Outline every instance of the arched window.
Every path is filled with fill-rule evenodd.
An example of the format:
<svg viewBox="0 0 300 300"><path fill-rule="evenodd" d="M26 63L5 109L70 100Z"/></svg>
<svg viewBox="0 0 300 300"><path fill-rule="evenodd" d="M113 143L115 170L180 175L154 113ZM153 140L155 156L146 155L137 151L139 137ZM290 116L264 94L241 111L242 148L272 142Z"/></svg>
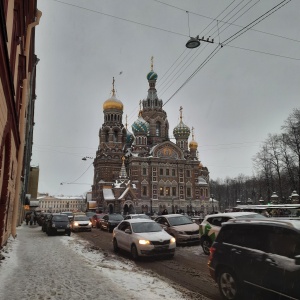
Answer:
<svg viewBox="0 0 300 300"><path fill-rule="evenodd" d="M118 132L116 129L114 132L114 142L118 142Z"/></svg>
<svg viewBox="0 0 300 300"><path fill-rule="evenodd" d="M109 134L107 130L105 133L105 142L109 142Z"/></svg>
<svg viewBox="0 0 300 300"><path fill-rule="evenodd" d="M156 122L156 136L160 137L161 135L161 126L160 122Z"/></svg>

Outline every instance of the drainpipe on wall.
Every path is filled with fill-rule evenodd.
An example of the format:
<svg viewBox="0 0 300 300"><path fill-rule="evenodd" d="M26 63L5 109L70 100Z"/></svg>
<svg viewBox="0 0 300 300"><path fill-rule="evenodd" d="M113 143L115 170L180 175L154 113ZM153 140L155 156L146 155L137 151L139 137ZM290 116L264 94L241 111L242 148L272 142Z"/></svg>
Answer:
<svg viewBox="0 0 300 300"><path fill-rule="evenodd" d="M26 59L27 57L26 77L23 81L23 85L22 104L20 114L20 125L19 129L20 141L20 145L18 151L18 162L16 180L16 185L14 202L13 211L11 232L13 237L16 238L16 230L18 219L19 208L21 188L21 177L23 166L24 147L25 143L26 116L26 111L28 99L28 90L31 89L31 82L29 79L29 87L28 84L28 79L32 74L28 72L29 66L29 53L31 41L31 37L32 29L39 24L40 19L43 13L37 9L36 14L36 20L28 25L26 36L25 53ZM37 66L35 64L34 68Z"/></svg>

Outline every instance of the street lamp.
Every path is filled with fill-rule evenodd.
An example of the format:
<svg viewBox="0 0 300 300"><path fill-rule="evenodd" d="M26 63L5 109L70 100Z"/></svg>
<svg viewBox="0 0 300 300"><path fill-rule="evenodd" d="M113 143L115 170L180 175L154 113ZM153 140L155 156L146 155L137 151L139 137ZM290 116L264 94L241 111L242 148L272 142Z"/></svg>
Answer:
<svg viewBox="0 0 300 300"><path fill-rule="evenodd" d="M95 158L88 156L86 156L81 159L85 161L88 159L93 159Z"/></svg>
<svg viewBox="0 0 300 300"><path fill-rule="evenodd" d="M203 35L202 39L201 37L200 39L198 34L195 38L191 37L190 36L190 40L186 43L186 47L190 49L192 49L196 48L200 46L200 41L206 42L209 43L214 43L214 39L210 40L208 39L210 38L209 36L206 40Z"/></svg>

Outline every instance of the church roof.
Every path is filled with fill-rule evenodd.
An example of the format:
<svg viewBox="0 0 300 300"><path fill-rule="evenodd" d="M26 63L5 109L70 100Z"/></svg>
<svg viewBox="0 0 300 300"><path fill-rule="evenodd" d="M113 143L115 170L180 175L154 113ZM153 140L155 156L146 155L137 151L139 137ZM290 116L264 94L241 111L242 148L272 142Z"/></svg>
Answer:
<svg viewBox="0 0 300 300"><path fill-rule="evenodd" d="M104 200L115 200L115 197L113 193L112 189L108 188L104 188L103 191Z"/></svg>

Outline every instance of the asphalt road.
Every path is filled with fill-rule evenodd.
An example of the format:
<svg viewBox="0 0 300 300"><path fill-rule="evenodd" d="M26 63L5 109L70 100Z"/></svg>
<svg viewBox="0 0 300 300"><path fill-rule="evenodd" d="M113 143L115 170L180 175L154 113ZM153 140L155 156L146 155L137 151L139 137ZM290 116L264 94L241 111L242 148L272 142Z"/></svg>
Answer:
<svg viewBox="0 0 300 300"><path fill-rule="evenodd" d="M170 280L180 287L183 287L192 292L194 299L200 299L202 295L213 300L221 300L217 285L211 278L209 274L207 264L208 258L202 251L200 245L193 245L191 246L177 246L175 257L172 259L157 258L153 259L146 258L138 261L135 263L140 267L158 274ZM107 232L93 227L92 232L83 232L77 233L83 238L91 242L93 246L109 254L113 254L112 241L112 233ZM131 256L125 252L121 251L118 253L122 258L131 259Z"/></svg>

